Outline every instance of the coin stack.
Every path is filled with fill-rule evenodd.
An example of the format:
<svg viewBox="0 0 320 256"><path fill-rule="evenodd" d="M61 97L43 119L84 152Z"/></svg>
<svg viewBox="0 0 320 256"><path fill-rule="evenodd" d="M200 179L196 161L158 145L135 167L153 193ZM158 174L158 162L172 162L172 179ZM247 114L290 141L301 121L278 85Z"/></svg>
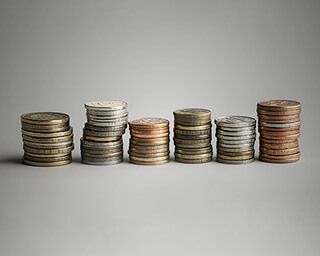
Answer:
<svg viewBox="0 0 320 256"><path fill-rule="evenodd" d="M186 163L203 163L207 162L212 161L212 148L211 141L212 137L211 132L212 125L211 120L211 111L206 109L192 108L185 109L181 109L173 111L175 124L174 129L175 159L176 161Z"/></svg>
<svg viewBox="0 0 320 256"><path fill-rule="evenodd" d="M37 112L35 113L28 113L21 116L22 133L24 154L23 161L25 164L45 167L65 165L71 163L72 159L71 153L74 148L73 139L73 128L69 125L70 119L67 114L52 112Z"/></svg>
<svg viewBox="0 0 320 256"><path fill-rule="evenodd" d="M300 121L301 105L299 102L290 100L270 100L257 103L257 110L259 123L260 141L260 153L259 160L272 163L290 163L299 161L300 157L300 153L298 139L300 136Z"/></svg>
<svg viewBox="0 0 320 256"><path fill-rule="evenodd" d="M165 119L161 118L141 118L129 122L131 136L130 141L129 154L130 162L132 163L146 165L158 165L168 163L170 158L169 155L169 121Z"/></svg>
<svg viewBox="0 0 320 256"><path fill-rule="evenodd" d="M246 164L250 163L254 161L254 145L256 137L256 121L254 118L243 116L223 116L215 119L216 128L217 146L217 156L216 160L219 162L229 164Z"/></svg>
<svg viewBox="0 0 320 256"><path fill-rule="evenodd" d="M123 145L122 136L125 132L128 120L127 103L120 101L96 101L85 104L87 119L87 121L83 130L83 136L80 141L81 143L81 160L83 164L102 165L109 165L121 163L123 160Z"/></svg>

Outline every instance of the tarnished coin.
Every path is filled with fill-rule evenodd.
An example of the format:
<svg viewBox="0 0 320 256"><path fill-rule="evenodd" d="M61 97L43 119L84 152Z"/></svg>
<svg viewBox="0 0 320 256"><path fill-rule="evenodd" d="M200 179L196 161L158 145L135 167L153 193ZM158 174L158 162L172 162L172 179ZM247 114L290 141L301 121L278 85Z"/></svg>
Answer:
<svg viewBox="0 0 320 256"><path fill-rule="evenodd" d="M71 153L71 152L74 148L74 144L73 144L69 146L56 148L54 149L42 149L30 147L24 144L23 147L23 148L26 153L33 154L37 154L45 156L46 155L52 155L67 154Z"/></svg>
<svg viewBox="0 0 320 256"><path fill-rule="evenodd" d="M260 156L261 158L274 159L282 160L293 159L300 157L301 153L299 152L293 154L287 155L272 155L260 152Z"/></svg>
<svg viewBox="0 0 320 256"><path fill-rule="evenodd" d="M255 152L253 151L255 150L247 151L236 152L232 152L217 150L217 155L219 156L221 155L233 157L248 156L254 157Z"/></svg>
<svg viewBox="0 0 320 256"><path fill-rule="evenodd" d="M267 127L259 126L259 132L263 131L278 132L286 132L291 131L300 130L300 126L296 127L282 128L275 128Z"/></svg>
<svg viewBox="0 0 320 256"><path fill-rule="evenodd" d="M253 157L253 155L252 154L246 155L236 156L232 156L220 154L217 154L217 158L221 159L230 160L235 160L233 161L240 160L245 160L252 159Z"/></svg>
<svg viewBox="0 0 320 256"><path fill-rule="evenodd" d="M295 115L299 115L301 112L301 110L284 111L268 111L260 109L257 109L257 113L260 114L265 115L269 115L284 116L289 115L287 116Z"/></svg>
<svg viewBox="0 0 320 256"><path fill-rule="evenodd" d="M46 138L53 138L67 136L72 134L73 133L73 129L72 127L68 127L70 128L66 131L60 132L48 132L44 133L36 132L32 132L25 130L21 129L22 133L22 135L26 135L31 137Z"/></svg>
<svg viewBox="0 0 320 256"><path fill-rule="evenodd" d="M36 166L41 167L54 167L70 164L72 161L72 159L64 160L65 161L49 162L41 162L33 161L25 159L23 159L23 163L27 164L28 165Z"/></svg>
<svg viewBox="0 0 320 256"><path fill-rule="evenodd" d="M52 125L40 125L32 124L21 122L22 129L28 131L32 132L49 133L62 132L66 131L70 129L69 123L68 123L65 125L56 124Z"/></svg>
<svg viewBox="0 0 320 256"><path fill-rule="evenodd" d="M109 132L124 131L126 129L127 125L128 124L113 126L104 127L102 126L97 126L87 123L85 123L85 129L86 129L99 132Z"/></svg>
<svg viewBox="0 0 320 256"><path fill-rule="evenodd" d="M204 139L194 140L179 139L175 137L174 140L175 143L178 144L192 145L199 144L210 144L211 142L211 138Z"/></svg>
<svg viewBox="0 0 320 256"><path fill-rule="evenodd" d="M230 136L218 134L216 134L216 136L218 139L225 140L237 141L242 140L251 140L255 139L256 136L255 133L250 135L236 136Z"/></svg>
<svg viewBox="0 0 320 256"><path fill-rule="evenodd" d="M131 140L142 142L156 142L167 141L169 140L169 136L159 137L147 138L132 136L131 134Z"/></svg>
<svg viewBox="0 0 320 256"><path fill-rule="evenodd" d="M174 154L176 158L189 159L205 159L212 158L212 152L208 153L200 154L184 154L176 153Z"/></svg>
<svg viewBox="0 0 320 256"><path fill-rule="evenodd" d="M300 152L299 147L286 149L269 149L264 147L260 147L260 152L271 155L289 155L294 154Z"/></svg>
<svg viewBox="0 0 320 256"><path fill-rule="evenodd" d="M291 163L298 162L300 160L300 156L294 157L296 158L284 159L273 159L261 156L259 156L259 160L264 162L273 163Z"/></svg>
<svg viewBox="0 0 320 256"><path fill-rule="evenodd" d="M152 118L144 118L133 120L129 122L130 127L134 128L135 127L139 129L147 129L162 128L166 127L169 125L169 121L165 119L161 118L154 118L150 117Z"/></svg>
<svg viewBox="0 0 320 256"><path fill-rule="evenodd" d="M22 134L23 141L25 141L37 143L49 144L63 142L68 142L73 140L73 134L71 134L67 136L57 137L49 138L39 137L41 138L35 137L33 137Z"/></svg>
<svg viewBox="0 0 320 256"><path fill-rule="evenodd" d="M175 119L174 123L178 125L187 126L192 126L207 125L211 125L211 120L207 121L208 120L202 121L182 121Z"/></svg>
<svg viewBox="0 0 320 256"><path fill-rule="evenodd" d="M166 128L156 129L144 129L130 128L130 132L133 134L137 134L150 135L155 135L169 133L170 131L169 132L169 127L164 127Z"/></svg>
<svg viewBox="0 0 320 256"><path fill-rule="evenodd" d="M102 137L115 137L122 136L125 131L126 130L122 130L110 132L99 132L91 130L85 129L84 127L83 131L83 135L85 136Z"/></svg>
<svg viewBox="0 0 320 256"><path fill-rule="evenodd" d="M183 144L175 142L176 143L174 143L176 147L185 148L195 149L198 148L203 148L207 147L211 145L211 142L207 143L199 144L201 143L195 144Z"/></svg>
<svg viewBox="0 0 320 256"><path fill-rule="evenodd" d="M67 153L59 154L48 154L34 153L26 152L25 150L24 155L25 155L36 158L47 159L43 161L52 161L52 159L64 157L71 157L71 151Z"/></svg>
<svg viewBox="0 0 320 256"><path fill-rule="evenodd" d="M188 159L177 157L175 157L175 161L177 162L186 163L190 163L188 164L192 163L194 164L207 163L212 161L212 157L199 159Z"/></svg>
<svg viewBox="0 0 320 256"><path fill-rule="evenodd" d="M248 143L232 144L226 144L218 141L217 144L218 147L220 147L234 149L240 149L244 148L253 147L254 144L252 142Z"/></svg>
<svg viewBox="0 0 320 256"><path fill-rule="evenodd" d="M239 148L233 148L223 147L218 144L217 147L217 151L222 152L220 153L225 152L231 152L229 153L236 152L244 152L253 151L255 147L251 146Z"/></svg>
<svg viewBox="0 0 320 256"><path fill-rule="evenodd" d="M153 162L162 161L169 160L169 156L153 157L148 158L146 157L137 157L130 155L129 156L130 160L132 160L142 162Z"/></svg>
<svg viewBox="0 0 320 256"><path fill-rule="evenodd" d="M103 157L104 160L111 157L121 156L123 155L123 151L114 152L110 152L103 154L97 154L90 152L85 151L81 151L81 155L82 157L86 156L85 157L97 159L102 160Z"/></svg>
<svg viewBox="0 0 320 256"><path fill-rule="evenodd" d="M151 162L153 161L147 162L143 161L139 161L131 159L130 158L130 162L134 164L145 165L162 165L167 163L171 160L169 159L168 159L160 161L155 161Z"/></svg>
<svg viewBox="0 0 320 256"><path fill-rule="evenodd" d="M85 140L89 140L99 142L106 142L117 141L122 139L122 136L110 137L100 137L90 136L84 135L83 137Z"/></svg>
<svg viewBox="0 0 320 256"><path fill-rule="evenodd" d="M174 138L182 140L196 140L211 139L211 134L197 135L184 135L176 134L175 133Z"/></svg>
<svg viewBox="0 0 320 256"><path fill-rule="evenodd" d="M85 156L84 155L81 159L81 161L83 164L94 165L113 165L118 164L124 161L122 156L111 157L102 159L89 157Z"/></svg>
<svg viewBox="0 0 320 256"><path fill-rule="evenodd" d="M270 123L262 122L259 121L259 125L264 127L279 128L283 128L298 127L300 126L300 122L291 123L281 124Z"/></svg>
<svg viewBox="0 0 320 256"><path fill-rule="evenodd" d="M206 147L200 148L191 148L193 149L187 148L183 148L176 146L175 149L175 153L186 154L201 154L212 153L212 147L211 145Z"/></svg>
<svg viewBox="0 0 320 256"><path fill-rule="evenodd" d="M275 139L269 139L261 137L260 138L260 145L264 143L272 144L272 143L276 144L280 144L287 143L296 142L297 140L297 138L293 137L294 138L290 138L288 135L287 137L283 137Z"/></svg>
<svg viewBox="0 0 320 256"><path fill-rule="evenodd" d="M26 141L24 141L24 144L29 147L43 149L55 149L63 147L67 147L73 145L73 140L70 140L70 141L55 143L45 143L47 144L42 143L38 143Z"/></svg>
<svg viewBox="0 0 320 256"><path fill-rule="evenodd" d="M256 129L256 125L247 126L243 127L232 127L222 126L216 125L217 129L218 131L218 129L223 131L234 132L238 132L255 131Z"/></svg>
<svg viewBox="0 0 320 256"><path fill-rule="evenodd" d="M25 153L23 157L26 160L37 162L58 162L65 161L71 159L71 154L64 155L62 156L48 157L44 157L34 156L30 154L26 153Z"/></svg>
<svg viewBox="0 0 320 256"><path fill-rule="evenodd" d="M118 147L120 148L116 148L107 150L96 150L84 148L81 148L81 152L82 154L85 153L93 155L107 155L115 153L123 153L123 149L122 147Z"/></svg>
<svg viewBox="0 0 320 256"><path fill-rule="evenodd" d="M69 115L63 113L53 112L35 112L33 113L29 113L21 115L21 121L25 123L36 124L46 125L59 124L64 124L68 122L69 122Z"/></svg>
<svg viewBox="0 0 320 256"><path fill-rule="evenodd" d="M150 158L165 157L169 155L169 151L157 153L140 153L132 151L129 150L128 152L129 156L139 157L144 158Z"/></svg>
<svg viewBox="0 0 320 256"><path fill-rule="evenodd" d="M168 150L169 146L169 144L167 143L158 145L153 145L149 146L151 145L145 146L147 145L142 145L130 144L130 150L133 149L139 151L144 150L148 151L159 150Z"/></svg>
<svg viewBox="0 0 320 256"><path fill-rule="evenodd" d="M247 144L253 145L255 143L255 139L251 139L239 140L234 140L224 139L218 138L217 141L218 144L227 144L240 145L238 146L242 145Z"/></svg>
<svg viewBox="0 0 320 256"><path fill-rule="evenodd" d="M141 138L142 140L144 139L148 139L150 140L160 138L168 138L169 134L170 133L164 133L160 134L162 133L156 134L144 134L131 132L132 137L133 139L137 138Z"/></svg>
<svg viewBox="0 0 320 256"><path fill-rule="evenodd" d="M257 108L259 109L273 111L288 111L299 110L301 109L301 105L298 101L290 100L269 100L265 101L262 101L257 104Z"/></svg>
<svg viewBox="0 0 320 256"><path fill-rule="evenodd" d="M207 125L191 126L184 126L176 124L174 126L175 129L183 130L192 131L206 130L211 129L212 125Z"/></svg>
<svg viewBox="0 0 320 256"><path fill-rule="evenodd" d="M255 161L255 159L253 158L245 160L232 160L222 159L217 157L216 160L218 162L228 164L249 164Z"/></svg>
<svg viewBox="0 0 320 256"><path fill-rule="evenodd" d="M260 136L264 137L267 136L274 136L279 137L283 136L298 135L300 134L300 129L295 129L297 130L288 131L284 132L270 131L261 130L260 132Z"/></svg>
<svg viewBox="0 0 320 256"><path fill-rule="evenodd" d="M219 129L216 130L216 134L217 134L225 136L255 136L256 132L255 130L239 131L226 131Z"/></svg>
<svg viewBox="0 0 320 256"><path fill-rule="evenodd" d="M113 122L115 121L109 122L96 122L98 121L87 120L88 123L94 126L107 127L121 126L125 126L127 125L127 121Z"/></svg>
<svg viewBox="0 0 320 256"><path fill-rule="evenodd" d="M202 135L211 135L211 129L201 130L190 131L186 130L174 129L174 132L175 136L178 135L195 136Z"/></svg>
<svg viewBox="0 0 320 256"><path fill-rule="evenodd" d="M131 138L130 141L131 144L143 146L152 146L165 145L163 144L168 145L169 143L169 139L167 140L163 140L150 142L140 141L135 140Z"/></svg>
<svg viewBox="0 0 320 256"><path fill-rule="evenodd" d="M282 121L299 118L300 116L299 114L291 115L268 115L258 114L259 119L272 120L280 120Z"/></svg>
<svg viewBox="0 0 320 256"><path fill-rule="evenodd" d="M298 140L296 140L296 141L288 143L261 143L259 144L265 148L274 149L286 149L295 148L299 146Z"/></svg>
<svg viewBox="0 0 320 256"><path fill-rule="evenodd" d="M220 126L227 127L240 127L253 126L256 124L256 120L254 118L245 116L223 116L215 119L215 124Z"/></svg>
<svg viewBox="0 0 320 256"><path fill-rule="evenodd" d="M82 138L80 140L82 146L95 146L104 147L102 146L106 147L122 145L123 144L122 139L117 140L108 142L100 142L85 140Z"/></svg>
<svg viewBox="0 0 320 256"><path fill-rule="evenodd" d="M99 110L121 110L126 108L127 107L127 103L122 101L117 101L111 100L113 101L94 101L86 103L85 106L86 109Z"/></svg>
<svg viewBox="0 0 320 256"><path fill-rule="evenodd" d="M291 135L280 136L282 135L278 136L274 135L266 134L261 135L260 138L268 139L276 141L277 140L285 140L289 139L291 141L297 140L300 136L300 133Z"/></svg>
<svg viewBox="0 0 320 256"><path fill-rule="evenodd" d="M169 148L168 147L157 149L151 149L144 147L143 148L143 149L136 148L136 147L131 146L130 145L129 150L132 153L133 152L141 154L151 154L164 153L169 152Z"/></svg>
<svg viewBox="0 0 320 256"><path fill-rule="evenodd" d="M179 109L174 111L173 113L176 119L177 118L181 117L182 118L188 116L186 117L201 118L210 118L211 114L211 111L207 109L195 108L188 108L184 109Z"/></svg>
<svg viewBox="0 0 320 256"><path fill-rule="evenodd" d="M262 118L259 117L259 121L262 122L277 124L286 124L300 122L300 118L301 117L292 119L280 120L274 119L274 120Z"/></svg>

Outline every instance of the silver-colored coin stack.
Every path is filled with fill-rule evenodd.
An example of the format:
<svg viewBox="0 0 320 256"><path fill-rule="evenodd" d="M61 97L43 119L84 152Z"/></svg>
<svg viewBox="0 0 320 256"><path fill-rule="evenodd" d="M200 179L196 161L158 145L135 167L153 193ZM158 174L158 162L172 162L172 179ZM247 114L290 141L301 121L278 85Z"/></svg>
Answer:
<svg viewBox="0 0 320 256"><path fill-rule="evenodd" d="M81 160L83 164L102 165L109 165L121 163L123 160L123 146L122 135L124 134L127 127L128 119L127 103L120 101L96 101L85 104L87 118L87 122L83 130L83 136L81 139Z"/></svg>
<svg viewBox="0 0 320 256"><path fill-rule="evenodd" d="M231 164L246 164L250 163L254 161L254 145L256 137L256 121L254 118L243 116L223 116L215 119L216 128L217 146L217 161L222 163Z"/></svg>

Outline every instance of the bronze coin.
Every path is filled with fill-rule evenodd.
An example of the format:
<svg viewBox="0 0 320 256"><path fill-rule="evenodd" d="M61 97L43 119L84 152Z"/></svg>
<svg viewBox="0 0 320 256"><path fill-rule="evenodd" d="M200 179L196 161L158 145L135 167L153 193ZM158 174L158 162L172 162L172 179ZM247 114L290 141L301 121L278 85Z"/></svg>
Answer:
<svg viewBox="0 0 320 256"><path fill-rule="evenodd" d="M144 129L130 128L131 133L138 134L146 134L150 135L157 134L169 133L169 127L167 127L163 129Z"/></svg>
<svg viewBox="0 0 320 256"><path fill-rule="evenodd" d="M298 157L300 157L301 153L299 152L289 155L272 155L260 152L260 157L270 159L276 159L281 160L294 159Z"/></svg>
<svg viewBox="0 0 320 256"><path fill-rule="evenodd" d="M169 137L167 136L155 138L145 138L133 136L131 136L131 139L136 141L145 142L156 142L165 141L169 140Z"/></svg>
<svg viewBox="0 0 320 256"><path fill-rule="evenodd" d="M139 119L133 120L129 122L130 127L135 127L143 129L144 128L148 129L157 128L163 128L168 126L169 125L169 121L165 119L161 118L143 118Z"/></svg>
<svg viewBox="0 0 320 256"><path fill-rule="evenodd" d="M273 159L261 156L259 158L260 161L271 163L292 163L296 162L300 160L300 156L296 157L297 158L285 159Z"/></svg>
<svg viewBox="0 0 320 256"><path fill-rule="evenodd" d="M129 149L129 151L142 154L153 154L162 153L169 152L169 148L168 147L160 149L140 149L130 146Z"/></svg>
<svg viewBox="0 0 320 256"><path fill-rule="evenodd" d="M266 131L260 131L260 136L265 137L265 135L273 136L277 136L277 137L281 136L285 136L296 135L300 134L300 130L299 129L297 130L282 132Z"/></svg>
<svg viewBox="0 0 320 256"><path fill-rule="evenodd" d="M300 137L300 133L292 135L282 136L276 136L272 134L268 133L270 134L266 134L260 135L260 139L262 138L264 139L268 139L276 141L285 140L295 141L296 140Z"/></svg>
<svg viewBox="0 0 320 256"><path fill-rule="evenodd" d="M131 138L130 140L130 144L138 145L143 146L152 146L167 145L169 144L169 138L166 139L168 140L158 141L152 142L138 141L134 139Z"/></svg>
<svg viewBox="0 0 320 256"><path fill-rule="evenodd" d="M260 146L260 152L263 153L270 155L291 155L299 152L299 147L292 148L288 149L271 149L265 148L262 146Z"/></svg>
<svg viewBox="0 0 320 256"><path fill-rule="evenodd" d="M142 158L150 158L165 157L169 156L169 151L157 153L143 153L133 152L129 150L128 152L129 156L132 156Z"/></svg>
<svg viewBox="0 0 320 256"><path fill-rule="evenodd" d="M299 146L299 145L298 141L293 141L295 142L285 143L264 143L260 142L260 146L265 148L272 149L286 149L295 148Z"/></svg>
<svg viewBox="0 0 320 256"><path fill-rule="evenodd" d="M259 132L262 131L278 132L286 132L298 130L300 131L300 126L287 128L275 128L267 127L259 126Z"/></svg>
<svg viewBox="0 0 320 256"><path fill-rule="evenodd" d="M257 109L257 113L260 114L265 115L269 115L284 116L299 115L301 112L301 110L284 111L277 111L271 112L273 111L268 111L260 109Z"/></svg>
<svg viewBox="0 0 320 256"><path fill-rule="evenodd" d="M138 134L131 132L131 136L139 138L146 138L144 139L151 138L159 138L169 136L169 133L165 133L153 134L139 134L138 132Z"/></svg>
<svg viewBox="0 0 320 256"><path fill-rule="evenodd" d="M138 161L136 160L130 159L130 162L134 164L145 165L162 165L167 163L171 160L169 159L161 161L146 162L142 161Z"/></svg>
<svg viewBox="0 0 320 256"><path fill-rule="evenodd" d="M258 114L258 118L261 118L267 120L282 120L293 119L298 118L301 116L299 115L268 115Z"/></svg>
<svg viewBox="0 0 320 256"><path fill-rule="evenodd" d="M184 121L178 120L175 119L174 122L174 124L176 124L184 126L193 126L206 125L210 125L212 124L211 120L207 121L208 120L202 121L193 121L195 122L188 121L182 120Z"/></svg>
<svg viewBox="0 0 320 256"><path fill-rule="evenodd" d="M264 110L277 111L286 111L299 110L301 109L301 105L298 101L290 100L269 100L265 101L262 101L257 104L257 108Z"/></svg>
<svg viewBox="0 0 320 256"><path fill-rule="evenodd" d="M275 119L273 120L269 119L259 118L259 122L264 122L268 123L281 124L293 123L300 122L300 117L298 118L293 119L279 120Z"/></svg>
<svg viewBox="0 0 320 256"><path fill-rule="evenodd" d="M296 139L289 139L291 138L287 139L289 138L283 139L269 139L261 137L260 138L260 144L263 143L268 143L270 144L275 143L280 144L285 143L289 143L299 141Z"/></svg>

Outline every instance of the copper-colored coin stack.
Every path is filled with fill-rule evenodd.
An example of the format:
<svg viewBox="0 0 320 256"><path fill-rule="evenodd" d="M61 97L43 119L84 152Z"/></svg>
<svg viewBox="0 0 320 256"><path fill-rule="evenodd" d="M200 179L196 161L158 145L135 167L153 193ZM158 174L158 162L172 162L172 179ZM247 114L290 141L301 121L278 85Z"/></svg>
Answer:
<svg viewBox="0 0 320 256"><path fill-rule="evenodd" d="M272 163L290 163L299 161L300 157L300 152L298 140L300 136L300 121L301 105L299 102L290 100L270 100L257 103L257 110L259 122L260 142L260 153L259 160Z"/></svg>
<svg viewBox="0 0 320 256"><path fill-rule="evenodd" d="M59 166L69 164L72 160L71 153L74 148L73 139L73 128L69 125L70 121L68 114L53 112L37 112L35 113L28 113L21 116L22 133L24 154L23 161L25 164L44 167Z"/></svg>
<svg viewBox="0 0 320 256"><path fill-rule="evenodd" d="M167 163L170 159L169 154L169 121L165 119L161 118L141 118L129 122L131 138L130 139L129 154L130 162L132 163L146 165L158 165Z"/></svg>

